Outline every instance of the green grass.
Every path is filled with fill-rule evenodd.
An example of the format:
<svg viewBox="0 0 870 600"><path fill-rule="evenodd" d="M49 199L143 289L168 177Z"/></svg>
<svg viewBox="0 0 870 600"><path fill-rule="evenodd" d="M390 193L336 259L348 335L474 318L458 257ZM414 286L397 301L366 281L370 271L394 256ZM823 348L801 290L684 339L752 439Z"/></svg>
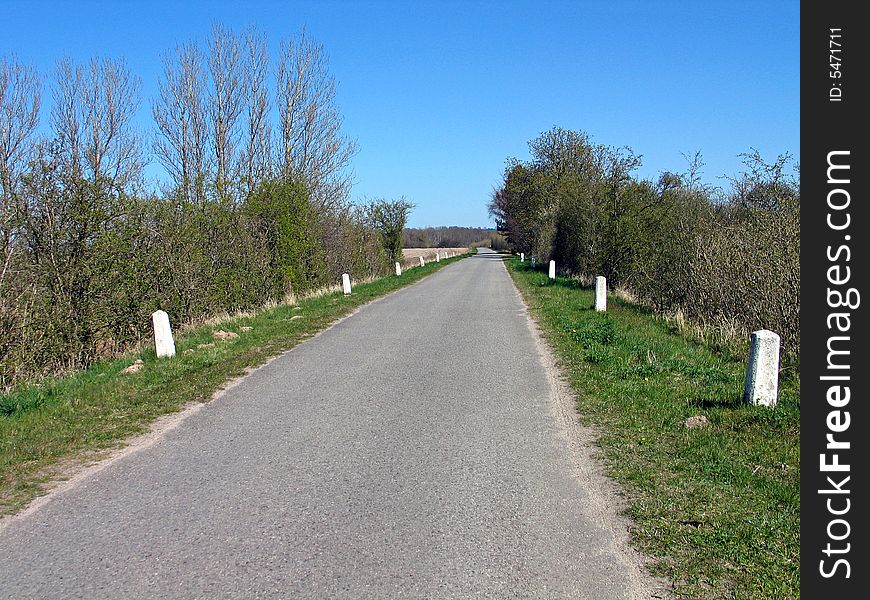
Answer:
<svg viewBox="0 0 870 600"><path fill-rule="evenodd" d="M400 278L393 276L354 286L352 295L344 296L340 291L289 305L280 306L249 317L239 317L216 325L200 327L176 338L177 355L173 358L157 360L153 348L139 354L97 364L86 370L59 379L47 380L0 397L0 515L14 513L45 491L51 482L68 474L72 465L84 463L101 451L121 446L126 438L146 431L149 424L158 417L178 410L189 402L206 402L229 380L294 346L369 301L412 283L467 255L405 270ZM137 358L144 360L145 369L136 374L126 375L119 373ZM237 333L240 338L230 341L213 340L212 332L220 329Z"/></svg>
<svg viewBox="0 0 870 600"><path fill-rule="evenodd" d="M550 283L546 274L514 259L508 262L511 274L559 359L561 370L576 393L578 409L584 422L597 427L609 475L622 484L628 498L627 514L633 519L632 535L635 546L654 559L653 572L673 580L677 597L768 599L799 598L800 501L799 496L799 375L793 371L781 377L779 403L775 409L745 405L741 400L745 373L745 356L729 354L683 337L647 310L610 296L606 314L593 311L593 291L565 277ZM707 427L687 429L683 422L696 414L710 419Z"/></svg>

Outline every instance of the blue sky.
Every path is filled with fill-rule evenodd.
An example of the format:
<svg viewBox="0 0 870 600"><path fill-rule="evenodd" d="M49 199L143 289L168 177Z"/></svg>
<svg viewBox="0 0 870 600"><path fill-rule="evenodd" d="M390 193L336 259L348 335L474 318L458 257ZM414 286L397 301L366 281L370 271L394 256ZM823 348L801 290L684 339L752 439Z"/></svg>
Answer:
<svg viewBox="0 0 870 600"><path fill-rule="evenodd" d="M709 183L723 185L719 176L737 174L741 165L737 155L754 147L770 160L787 151L799 159L799 2L703 2L608 1L600 2L389 2L385 1L255 2L147 2L0 0L0 55L14 54L49 76L58 57L123 56L142 81L143 102L138 127L150 131L150 102L156 91L162 53L181 42L205 39L214 21L239 30L252 23L269 36L271 48L304 26L308 34L324 45L336 80L345 133L359 142L360 151L353 161L353 199L404 196L416 204L410 226L444 225L491 226L486 206L493 188L501 182L506 157L528 158L527 142L552 126L585 131L598 143L630 147L644 158L637 176L654 179L661 170L684 170L684 154L702 151L706 164L703 176Z"/></svg>

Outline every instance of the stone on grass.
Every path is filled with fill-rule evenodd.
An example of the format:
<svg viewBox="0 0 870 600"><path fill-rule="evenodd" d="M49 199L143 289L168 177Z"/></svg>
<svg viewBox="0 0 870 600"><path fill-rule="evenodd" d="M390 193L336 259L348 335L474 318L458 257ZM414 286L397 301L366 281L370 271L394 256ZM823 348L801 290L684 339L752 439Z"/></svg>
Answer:
<svg viewBox="0 0 870 600"><path fill-rule="evenodd" d="M248 332L252 331L253 327L249 326L240 326L240 331L244 332Z"/></svg>
<svg viewBox="0 0 870 600"><path fill-rule="evenodd" d="M199 349L204 349L216 347L214 343L199 343L196 348Z"/></svg>
<svg viewBox="0 0 870 600"><path fill-rule="evenodd" d="M226 341L238 339L239 335L237 333L220 330L213 332L213 338L222 341Z"/></svg>
<svg viewBox="0 0 870 600"><path fill-rule="evenodd" d="M685 420L684 425L686 428L691 429L695 428L702 427L709 425L709 421L707 417L702 415L695 415Z"/></svg>
<svg viewBox="0 0 870 600"><path fill-rule="evenodd" d="M126 375L138 373L144 369L144 362L140 359L136 359L132 364L122 370L120 374Z"/></svg>

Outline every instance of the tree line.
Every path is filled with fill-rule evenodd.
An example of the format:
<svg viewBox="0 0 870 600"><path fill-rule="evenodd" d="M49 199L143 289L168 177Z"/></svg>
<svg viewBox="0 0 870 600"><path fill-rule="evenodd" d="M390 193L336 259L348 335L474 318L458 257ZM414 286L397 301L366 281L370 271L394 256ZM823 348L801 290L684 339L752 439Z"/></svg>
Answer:
<svg viewBox="0 0 870 600"><path fill-rule="evenodd" d="M487 246L499 250L507 247L502 235L494 229L484 228L452 226L440 226L438 227L414 228L406 228L403 232L403 246L409 248L457 248L479 246Z"/></svg>
<svg viewBox="0 0 870 600"><path fill-rule="evenodd" d="M800 264L800 213L799 168L786 153L770 163L754 149L743 155L744 171L730 179L728 191L701 183L702 158L699 153L689 158L685 173L662 172L657 181L639 180L631 174L641 165L641 158L628 147L612 147L594 143L588 134L555 127L529 142L531 160L508 160L502 185L494 192L488 209L514 251L536 256L541 263L553 259L561 270L581 276L605 275L610 287L624 287L661 313L681 313L700 325L742 334L765 327L782 335L785 355L799 358Z"/></svg>
<svg viewBox="0 0 870 600"><path fill-rule="evenodd" d="M344 135L325 49L303 32L283 40L273 58L264 35L252 27L240 34L217 24L206 41L181 44L164 53L157 95L150 101L153 129L143 134L132 123L142 103L141 82L122 59L95 57L82 63L63 57L47 78L12 56L0 63L0 390L32 377L84 367L96 359L123 351L150 334L150 312L166 309L175 324L189 323L216 312L239 310L273 302L337 281L344 271L359 279L387 274L392 261L401 255L401 233L412 203L378 199L361 206L350 203L349 162L357 150L356 142ZM168 181L146 181L145 166L150 160L163 165ZM43 110L43 86L50 86L50 109Z"/></svg>

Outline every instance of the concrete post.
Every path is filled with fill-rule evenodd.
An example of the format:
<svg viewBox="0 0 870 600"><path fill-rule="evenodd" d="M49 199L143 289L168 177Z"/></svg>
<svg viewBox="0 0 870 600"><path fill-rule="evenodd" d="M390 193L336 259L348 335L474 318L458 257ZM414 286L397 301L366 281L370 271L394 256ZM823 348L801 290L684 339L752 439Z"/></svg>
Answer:
<svg viewBox="0 0 870 600"><path fill-rule="evenodd" d="M744 401L751 404L773 407L777 404L778 390L778 376L780 360L780 335L768 330L761 330L751 333L751 344L744 391Z"/></svg>
<svg viewBox="0 0 870 600"><path fill-rule="evenodd" d="M154 332L156 353L158 358L169 357L175 357L176 351L168 315L164 310L159 310L152 313L152 320Z"/></svg>
<svg viewBox="0 0 870 600"><path fill-rule="evenodd" d="M554 280L556 276L555 273L555 261L550 259L549 264L549 270L548 274L549 278Z"/></svg>
<svg viewBox="0 0 870 600"><path fill-rule="evenodd" d="M520 258L521 262L524 262L524 257L525 259L524 253L520 253Z"/></svg>
<svg viewBox="0 0 870 600"><path fill-rule="evenodd" d="M402 272L401 266L399 262L395 262L395 271L397 276L401 276Z"/></svg>
<svg viewBox="0 0 870 600"><path fill-rule="evenodd" d="M423 256L420 256L419 259L420 266L424 266L425 264L425 262Z"/></svg>
<svg viewBox="0 0 870 600"><path fill-rule="evenodd" d="M351 283L349 274L345 273L342 276L343 291L345 295L350 295L352 290L351 287Z"/></svg>
<svg viewBox="0 0 870 600"><path fill-rule="evenodd" d="M603 276L597 276L595 284L594 301L594 306L595 310L601 312L607 310L607 287L606 278Z"/></svg>

